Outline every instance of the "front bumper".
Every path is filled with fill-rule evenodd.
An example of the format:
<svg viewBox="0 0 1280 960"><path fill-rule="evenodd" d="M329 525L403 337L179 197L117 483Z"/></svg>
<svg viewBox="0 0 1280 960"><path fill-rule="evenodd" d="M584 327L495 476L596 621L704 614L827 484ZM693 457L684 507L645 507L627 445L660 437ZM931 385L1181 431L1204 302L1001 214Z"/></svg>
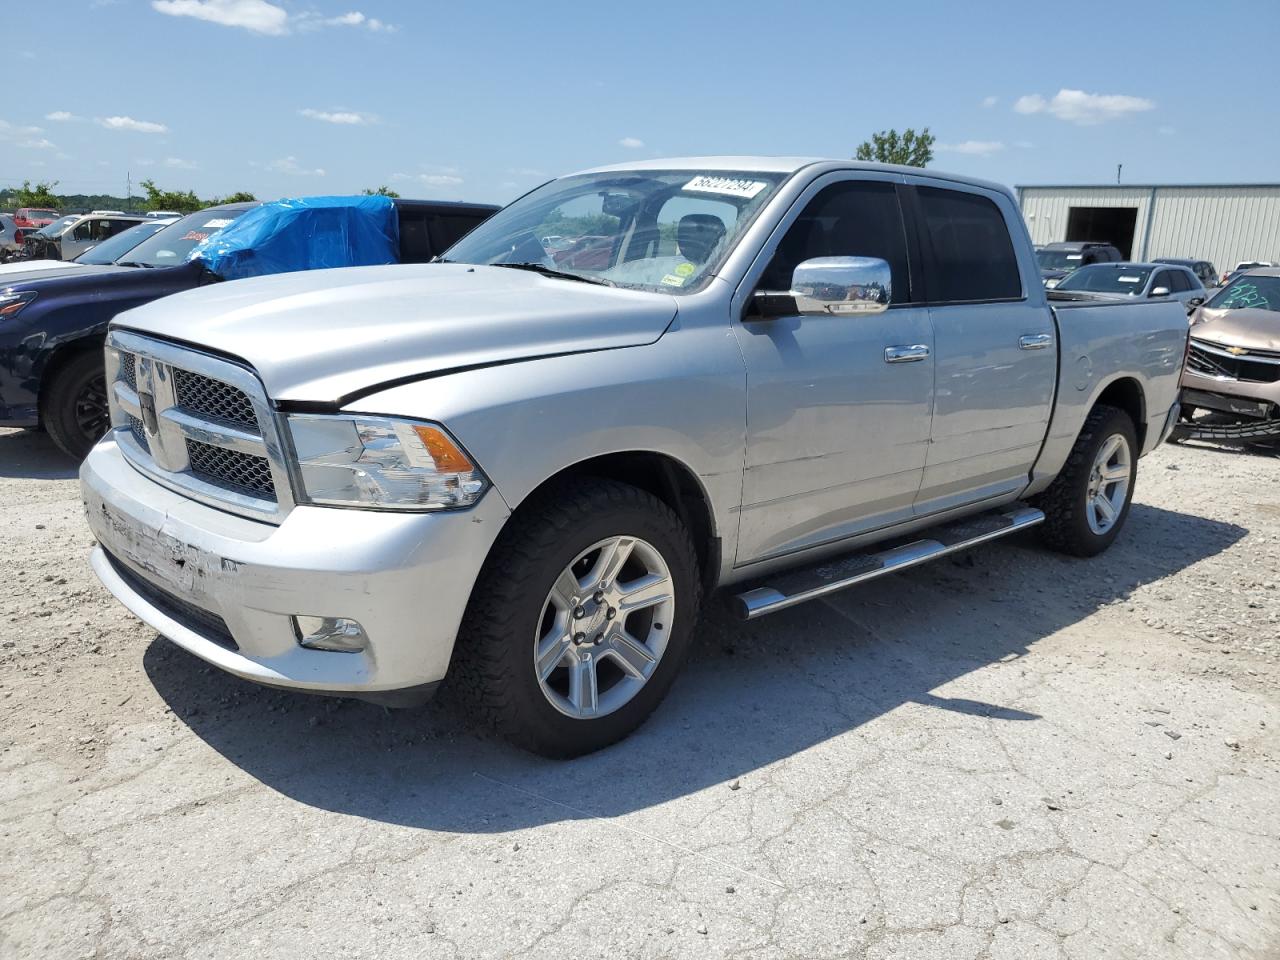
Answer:
<svg viewBox="0 0 1280 960"><path fill-rule="evenodd" d="M114 440L106 439L95 447L80 469L82 494L90 527L98 542L90 559L94 570L110 591L141 620L198 657L237 676L265 684L324 693L369 696L427 686L444 678L472 586L509 511L496 489L466 512L402 513L305 506L294 507L279 526L243 518L186 498L143 476L125 460ZM299 646L291 615L350 618L361 623L370 641L359 654L313 650Z"/></svg>

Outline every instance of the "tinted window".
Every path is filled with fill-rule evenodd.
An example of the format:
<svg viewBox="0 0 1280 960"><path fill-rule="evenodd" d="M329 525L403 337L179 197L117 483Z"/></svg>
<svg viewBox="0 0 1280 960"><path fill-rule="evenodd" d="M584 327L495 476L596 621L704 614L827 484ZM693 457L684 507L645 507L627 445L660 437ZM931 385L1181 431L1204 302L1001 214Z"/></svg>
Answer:
<svg viewBox="0 0 1280 960"><path fill-rule="evenodd" d="M443 252L467 234L482 222L486 217L470 214L440 214L430 217L430 223L432 244L436 251Z"/></svg>
<svg viewBox="0 0 1280 960"><path fill-rule="evenodd" d="M830 185L817 194L787 231L760 283L762 289L774 291L790 290L794 268L802 261L819 257L840 256L874 257L887 261L891 267L892 303L910 302L909 267L904 225L896 191L893 184L873 181L851 181Z"/></svg>
<svg viewBox="0 0 1280 960"><path fill-rule="evenodd" d="M1153 291L1157 288L1163 287L1171 291L1175 289L1169 271L1161 271L1156 274L1151 283L1150 290Z"/></svg>
<svg viewBox="0 0 1280 960"><path fill-rule="evenodd" d="M931 244L933 256L927 281L930 300L943 302L1015 299L1022 296L1020 277L1013 245L1004 219L995 203L982 196L938 188L920 187L918 191L926 240Z"/></svg>
<svg viewBox="0 0 1280 960"><path fill-rule="evenodd" d="M1189 273L1179 270L1174 271L1170 271L1170 278L1172 282L1171 289L1174 292L1185 292L1190 291L1196 288L1196 284Z"/></svg>

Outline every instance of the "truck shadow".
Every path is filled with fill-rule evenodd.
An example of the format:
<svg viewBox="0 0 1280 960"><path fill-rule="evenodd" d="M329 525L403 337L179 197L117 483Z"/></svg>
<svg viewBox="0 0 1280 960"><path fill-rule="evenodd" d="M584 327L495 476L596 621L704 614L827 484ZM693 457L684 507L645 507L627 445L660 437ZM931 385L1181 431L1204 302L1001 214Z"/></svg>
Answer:
<svg viewBox="0 0 1280 960"><path fill-rule="evenodd" d="M552 762L523 753L472 727L463 704L447 693L422 710L390 711L353 701L319 698L261 688L222 674L158 637L143 659L150 678L173 712L214 749L273 789L314 807L411 827L456 832L498 832L569 819L618 816L728 783L845 734L907 703L959 715L938 722L972 729L972 715L993 723L1037 723L1041 717L1008 704L951 696L938 688L983 668L1023 656L1032 645L1145 585L1225 550L1248 532L1237 526L1135 503L1126 531L1109 553L1087 562L1047 553L1028 534L744 625L714 611L700 625L695 651L667 700L640 731L616 746L573 762Z"/></svg>
<svg viewBox="0 0 1280 960"><path fill-rule="evenodd" d="M73 479L78 473L78 463L57 449L47 434L35 430L17 429L0 429L0 477L19 479Z"/></svg>

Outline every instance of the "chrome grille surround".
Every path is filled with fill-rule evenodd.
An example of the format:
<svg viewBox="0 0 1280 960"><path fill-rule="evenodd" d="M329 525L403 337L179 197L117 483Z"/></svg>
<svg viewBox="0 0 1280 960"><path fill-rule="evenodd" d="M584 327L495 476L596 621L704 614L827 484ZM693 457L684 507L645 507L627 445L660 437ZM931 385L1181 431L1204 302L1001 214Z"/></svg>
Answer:
<svg viewBox="0 0 1280 960"><path fill-rule="evenodd" d="M165 486L220 509L272 523L279 523L294 505L278 420L257 377L244 366L194 350L123 330L111 330L107 339L106 366L113 436L130 464Z"/></svg>

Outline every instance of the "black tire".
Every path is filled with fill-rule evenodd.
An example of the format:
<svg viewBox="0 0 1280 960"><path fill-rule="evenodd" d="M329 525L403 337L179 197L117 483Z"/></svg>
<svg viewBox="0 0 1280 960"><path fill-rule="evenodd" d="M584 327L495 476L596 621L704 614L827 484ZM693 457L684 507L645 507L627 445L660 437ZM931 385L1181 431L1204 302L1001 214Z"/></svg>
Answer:
<svg viewBox="0 0 1280 960"><path fill-rule="evenodd" d="M666 504L643 490L610 479L582 479L559 485L521 506L500 536L475 585L458 639L451 679L457 685L463 701L512 742L535 753L554 758L569 758L592 752L624 738L643 723L666 695L686 656L700 608L701 588L694 546L683 523ZM674 613L667 627L666 646L652 673L632 698L614 711L591 719L572 718L557 709L543 692L534 669L533 652L547 597L557 577L584 551L613 536L638 537L657 550L669 571L673 585Z"/></svg>
<svg viewBox="0 0 1280 960"><path fill-rule="evenodd" d="M42 392L41 421L56 446L71 457L80 461L106 432L109 424L103 355L98 351L84 351L59 368Z"/></svg>
<svg viewBox="0 0 1280 960"><path fill-rule="evenodd" d="M1107 549L1117 537L1128 516L1134 490L1139 452L1133 420L1124 410L1100 404L1089 414L1061 472L1044 492L1032 499L1032 503L1044 512L1046 518L1040 529L1043 541L1055 550L1078 557L1092 557ZM1130 474L1126 496L1116 519L1104 533L1097 533L1090 527L1087 504L1093 466L1104 444L1117 434L1123 435L1130 452Z"/></svg>

